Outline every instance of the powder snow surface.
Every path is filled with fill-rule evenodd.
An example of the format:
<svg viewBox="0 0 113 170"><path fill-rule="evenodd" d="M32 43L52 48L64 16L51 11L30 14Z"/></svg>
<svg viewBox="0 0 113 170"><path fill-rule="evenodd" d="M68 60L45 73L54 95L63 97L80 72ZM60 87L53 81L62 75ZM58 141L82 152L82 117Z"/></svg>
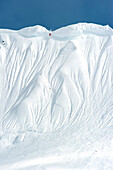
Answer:
<svg viewBox="0 0 113 170"><path fill-rule="evenodd" d="M31 27L16 31L4 29L0 30L0 170L72 170L113 170L113 30L108 26L103 26L92 24L81 23L61 28L55 31L49 31L45 28L40 26Z"/></svg>

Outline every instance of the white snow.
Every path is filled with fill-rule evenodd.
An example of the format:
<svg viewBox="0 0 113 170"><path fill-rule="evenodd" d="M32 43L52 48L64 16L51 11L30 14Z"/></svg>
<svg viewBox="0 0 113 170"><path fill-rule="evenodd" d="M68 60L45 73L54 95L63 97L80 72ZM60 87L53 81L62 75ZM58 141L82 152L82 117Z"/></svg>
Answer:
<svg viewBox="0 0 113 170"><path fill-rule="evenodd" d="M113 168L113 30L108 26L103 26L94 24L81 23L64 27L52 32L41 26L28 27L17 31L2 29L0 31L0 170L72 170L112 170ZM50 32L52 36L48 36Z"/></svg>

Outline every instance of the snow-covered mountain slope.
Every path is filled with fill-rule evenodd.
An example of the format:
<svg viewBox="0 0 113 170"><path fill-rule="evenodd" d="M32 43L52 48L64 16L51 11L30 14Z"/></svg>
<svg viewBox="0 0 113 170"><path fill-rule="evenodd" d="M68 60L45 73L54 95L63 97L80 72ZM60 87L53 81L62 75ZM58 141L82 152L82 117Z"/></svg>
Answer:
<svg viewBox="0 0 113 170"><path fill-rule="evenodd" d="M28 170L47 169L73 169L108 170L113 169L113 30L108 26L103 26L92 24L81 23L61 28L55 31L49 31L43 27L39 26L25 28L19 31L7 30L0 30L0 170L24 169Z"/></svg>

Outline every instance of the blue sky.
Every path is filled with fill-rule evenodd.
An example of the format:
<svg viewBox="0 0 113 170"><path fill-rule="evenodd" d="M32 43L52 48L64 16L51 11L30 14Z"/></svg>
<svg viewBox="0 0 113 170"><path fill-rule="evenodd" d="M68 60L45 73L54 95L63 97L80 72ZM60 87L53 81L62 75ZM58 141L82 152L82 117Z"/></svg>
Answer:
<svg viewBox="0 0 113 170"><path fill-rule="evenodd" d="M0 28L8 28L16 30L24 27L36 25L41 25L45 27L50 30L54 30L63 26L64 26L81 22L97 23L98 24L104 25L108 24L109 25L113 28L113 0L62 0L0 0Z"/></svg>

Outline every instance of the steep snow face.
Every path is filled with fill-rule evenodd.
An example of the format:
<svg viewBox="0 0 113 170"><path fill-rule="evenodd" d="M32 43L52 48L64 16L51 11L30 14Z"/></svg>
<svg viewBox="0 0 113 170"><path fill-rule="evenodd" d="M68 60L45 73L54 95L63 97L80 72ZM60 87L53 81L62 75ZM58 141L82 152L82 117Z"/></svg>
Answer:
<svg viewBox="0 0 113 170"><path fill-rule="evenodd" d="M40 162L38 153L38 149L42 153L41 157L45 156L44 149L48 142L47 152L53 156L53 152L50 147L52 143L54 146L54 152L59 154L60 158L56 158L56 162L49 158L51 164L58 168L70 168L74 169L78 168L104 168L97 160L97 164L93 164L94 158L92 159L93 153L99 150L97 146L103 147L109 140L109 145L111 148L108 148L107 152L113 147L113 137L112 133L113 127L113 49L113 30L108 26L102 26L94 24L87 24L83 23L69 26L59 29L53 32L45 29L44 27L38 26L26 28L18 31L6 30L0 30L0 134L1 138L0 142L1 152L1 165L6 163L4 158L2 158L5 149L10 146L10 152L12 151L11 147L15 147L14 153L18 155L18 146L24 150L26 149L21 145L21 141L29 146L34 142L34 146L31 150L33 157L36 155L36 157L31 164L27 162L20 164L24 165L20 169L28 167L37 166L33 169L38 169L39 164L47 164L48 158L45 159ZM77 160L77 156L72 154L78 154L77 148L82 150L84 148L88 149L93 146L96 151L86 151L79 153L80 159L84 158L83 163L77 163L81 160ZM17 169L19 164L15 164L9 169ZM47 143L40 146L39 141L44 142L46 137ZM0 168L7 169L12 161L8 161L8 167L4 166ZM107 163L104 165L111 168L113 164ZM110 156L109 161L113 162L113 157ZM12 155L7 158L15 160ZM38 147L37 153L34 154L34 150ZM67 152L66 158L62 153ZM84 153L88 153L88 159L86 157ZM66 159L66 163L64 167L64 159ZM100 144L93 144L94 142L98 142ZM59 136L59 141L57 141L57 136ZM100 152L95 159L99 157ZM103 139L106 143L102 143ZM22 160L25 159L22 155ZM55 150L56 145L58 149ZM42 169L47 167L45 165ZM72 164L70 166L70 160ZM19 161L21 160L19 156Z"/></svg>

